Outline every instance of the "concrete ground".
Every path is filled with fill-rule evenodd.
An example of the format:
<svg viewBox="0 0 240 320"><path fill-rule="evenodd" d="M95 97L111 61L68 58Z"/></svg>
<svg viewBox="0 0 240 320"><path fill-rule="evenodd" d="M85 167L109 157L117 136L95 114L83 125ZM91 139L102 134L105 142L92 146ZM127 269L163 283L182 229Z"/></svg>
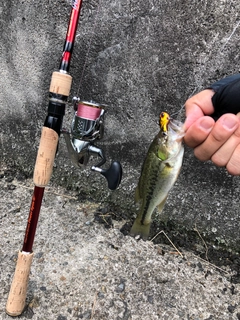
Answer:
<svg viewBox="0 0 240 320"><path fill-rule="evenodd" d="M221 267L209 262L192 252L178 248L173 244L155 244L151 241L137 240L120 232L121 227L126 221L114 219L108 228L109 214L99 210L101 204L79 200L77 193L71 192L59 187L50 186L46 188L34 244L34 258L31 271L25 310L19 319L65 320L70 319L118 320L193 319L235 320L240 319L240 285L236 280L236 273L230 264ZM33 189L32 180L25 180L20 176L12 177L2 172L0 182L0 249L1 253L0 266L0 319L12 319L5 312L5 306L15 266L17 254L22 245ZM105 225L99 222L101 217Z"/></svg>
<svg viewBox="0 0 240 320"><path fill-rule="evenodd" d="M86 171L77 170L72 166L63 136L60 138L58 154L55 160L54 170L51 181L66 188L78 190L81 195L89 196L96 201L106 200L108 206L114 204L119 210L111 209L116 216L121 212L122 219L131 220L136 211L133 205L134 192L148 147L159 129L157 124L160 112L166 111L184 121L184 104L187 98L225 76L239 72L240 21L239 20L240 4L239 0L214 0L210 1L188 0L184 1L150 0L88 0L83 3L70 70L73 80L69 101L64 118L63 127L70 129L74 113L71 103L72 97L78 95L81 99L107 105L104 139L95 142L106 154L107 162L102 168L108 168L112 160L119 160L123 167L123 178L120 186L116 192L109 192L105 179L90 171L90 164ZM0 4L0 68L1 72L0 109L0 169L5 164L16 168L28 177L32 177L41 131L47 112L49 86L52 72L58 68L68 25L71 6L69 0L55 1L44 0L36 1L2 0ZM171 226L167 231L174 243L186 245L184 233L197 235L195 228L211 245L222 245L235 252L240 252L239 226L240 222L239 202L240 178L228 175L224 168L217 168L209 162L203 163L195 158L192 150L185 148L184 163L178 180L170 194L161 219L165 222L167 217ZM152 225L153 235L161 230L162 226ZM98 157L92 157L92 166L99 162Z"/></svg>
<svg viewBox="0 0 240 320"><path fill-rule="evenodd" d="M70 70L73 80L70 99L77 94L84 100L91 100L108 105L104 138L100 145L106 154L108 162L118 160L122 163L124 173L121 187L114 193L108 192L104 178L87 172L78 172L72 167L63 138L60 139L59 150L51 182L62 187L51 186L46 189L34 245L35 256L32 265L27 298L27 307L20 319L105 319L169 319L215 319L240 319L239 299L240 292L239 283L240 276L239 203L240 180L207 163L202 164L194 158L192 150L186 150L181 174L170 195L165 211L171 225L165 228L164 223L153 223L152 236L163 230L180 252L171 244L162 232L152 241L142 242L127 235L136 210L133 206L134 191L146 151L158 129L157 120L161 110L175 116L187 98L222 77L239 72L240 2L236 0L187 1L127 0L84 1ZM32 176L42 126L46 115L49 85L52 72L58 67L66 34L70 11L69 0L55 1L44 0L34 1L2 0L0 4L0 67L1 71L0 116L0 319L11 319L4 312L18 251L22 245L33 189L32 180L24 180L23 174L2 169L5 164L25 173L25 178ZM73 117L73 107L68 105L64 119L64 127L69 128ZM237 253L220 252L216 245L221 245ZM90 198L100 202L88 202Z"/></svg>

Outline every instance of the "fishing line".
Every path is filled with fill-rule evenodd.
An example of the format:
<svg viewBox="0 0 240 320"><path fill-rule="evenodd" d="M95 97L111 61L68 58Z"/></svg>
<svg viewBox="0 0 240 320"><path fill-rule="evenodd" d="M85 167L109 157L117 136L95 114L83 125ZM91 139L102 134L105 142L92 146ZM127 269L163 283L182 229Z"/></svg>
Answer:
<svg viewBox="0 0 240 320"><path fill-rule="evenodd" d="M218 47L217 52L215 56L218 57L218 56L223 54L224 53L223 51L226 47L226 46L233 37L240 24L240 20L239 20L231 33L230 36L228 36L224 43L225 44L221 44L221 41L219 41L220 45ZM188 96L187 100L192 97L195 93L199 91L201 87L203 87L204 76L204 72L202 72L201 75L201 83L198 83L198 85L196 80L196 85L197 85L194 89L192 93ZM177 115L177 116L178 121L181 116L181 113L184 108L185 108L185 104L183 105L182 105L178 111L172 114L172 116ZM215 54L211 51L209 56L205 58L204 64L203 64L204 66L212 61L212 59L210 59L211 55ZM213 48L213 44L216 43L218 34L213 38L212 46Z"/></svg>
<svg viewBox="0 0 240 320"><path fill-rule="evenodd" d="M177 115L177 119L179 120L179 119L181 115L182 114L180 114L183 109L185 106L186 105L182 105L179 110L172 114L171 113L171 117L175 115Z"/></svg>
<svg viewBox="0 0 240 320"><path fill-rule="evenodd" d="M97 12L95 18L94 17L94 22L91 34L88 45L87 50L85 57L84 65L83 66L81 75L77 91L77 97L79 96L79 92L82 85L85 72L85 71L89 57L90 51L92 44L93 36L95 33L97 23L100 10L101 8L102 10L102 0L99 0L97 8Z"/></svg>
<svg viewBox="0 0 240 320"><path fill-rule="evenodd" d="M176 116L177 120L179 120L180 122L181 114L182 110L185 108L185 104L183 104L178 111L177 111L170 116L178 115L177 116L177 118ZM198 88L199 87L195 87L192 93L188 96L187 100L195 94Z"/></svg>

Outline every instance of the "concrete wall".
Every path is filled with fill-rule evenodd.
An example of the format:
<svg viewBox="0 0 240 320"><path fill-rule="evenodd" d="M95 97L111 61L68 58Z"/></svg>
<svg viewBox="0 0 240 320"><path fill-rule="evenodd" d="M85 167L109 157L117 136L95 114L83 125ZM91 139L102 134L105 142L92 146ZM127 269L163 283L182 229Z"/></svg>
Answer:
<svg viewBox="0 0 240 320"><path fill-rule="evenodd" d="M135 211L133 200L134 191L146 151L158 128L157 122L159 113L164 110L172 114L178 111L190 95L201 90L206 85L226 75L239 72L239 54L240 30L238 13L240 9L240 4L237 0L187 1L145 0L99 1L83 1L82 12L70 72L73 77L72 96L79 92L80 97L85 100L92 100L109 105L105 125L105 136L101 144L110 160L115 159L120 160L123 166L124 174L122 183L117 192L109 192L102 177L92 173L88 170L76 171L67 159L67 151L62 137L52 180L70 188L77 188L82 196L86 196L109 203L115 204L115 209L119 216L128 219L132 218ZM1 20L0 44L1 51L0 68L1 72L0 109L0 159L2 166L14 167L28 175L32 175L41 129L46 114L48 91L52 71L58 68L70 12L69 1L33 1L2 0L0 6ZM196 229L207 239L216 244L221 243L236 249L240 247L239 232L239 178L229 176L224 169L219 169L208 163L203 164L194 158L191 150L186 149L183 169L179 179L171 193L165 211L175 230L180 233ZM70 125L73 114L71 106L67 110L64 120L65 128ZM156 224L153 232L157 231Z"/></svg>

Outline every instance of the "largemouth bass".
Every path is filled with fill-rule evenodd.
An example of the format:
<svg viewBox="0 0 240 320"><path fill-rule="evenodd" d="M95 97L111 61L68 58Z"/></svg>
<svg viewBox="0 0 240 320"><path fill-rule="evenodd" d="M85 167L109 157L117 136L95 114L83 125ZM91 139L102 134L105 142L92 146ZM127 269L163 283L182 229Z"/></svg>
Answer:
<svg viewBox="0 0 240 320"><path fill-rule="evenodd" d="M135 203L140 202L140 208L130 232L131 235L140 235L143 239L147 239L150 231L151 217L156 207L161 214L169 192L178 177L182 165L184 150L182 143L182 141L184 134L183 124L181 122L171 119L168 113L163 112L160 114L159 121L160 131L156 136L150 146L142 167L141 175L135 193Z"/></svg>

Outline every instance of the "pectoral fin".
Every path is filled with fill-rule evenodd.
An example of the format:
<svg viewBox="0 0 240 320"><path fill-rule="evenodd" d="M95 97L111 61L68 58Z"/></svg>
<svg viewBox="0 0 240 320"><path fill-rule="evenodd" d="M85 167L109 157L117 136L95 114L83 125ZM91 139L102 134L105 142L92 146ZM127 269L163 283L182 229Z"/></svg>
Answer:
<svg viewBox="0 0 240 320"><path fill-rule="evenodd" d="M162 200L162 201L157 207L158 212L161 213L166 202L167 198L167 197L166 195L165 199Z"/></svg>

